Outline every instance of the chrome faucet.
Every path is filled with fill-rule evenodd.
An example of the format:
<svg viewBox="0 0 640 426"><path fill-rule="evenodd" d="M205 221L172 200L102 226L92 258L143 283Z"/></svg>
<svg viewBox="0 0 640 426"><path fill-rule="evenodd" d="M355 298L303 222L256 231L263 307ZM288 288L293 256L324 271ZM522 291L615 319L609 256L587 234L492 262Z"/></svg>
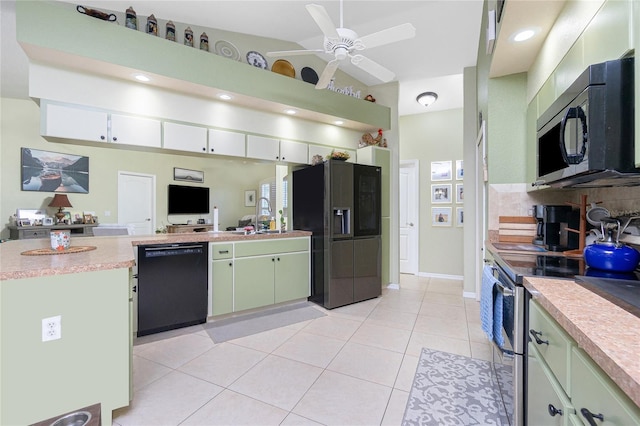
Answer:
<svg viewBox="0 0 640 426"><path fill-rule="evenodd" d="M272 207L268 198L264 197L260 197L256 202L256 211L254 227L254 231L259 231L258 225L259 221L259 212L261 209L261 201L264 200L267 202L268 208L269 213L272 213Z"/></svg>

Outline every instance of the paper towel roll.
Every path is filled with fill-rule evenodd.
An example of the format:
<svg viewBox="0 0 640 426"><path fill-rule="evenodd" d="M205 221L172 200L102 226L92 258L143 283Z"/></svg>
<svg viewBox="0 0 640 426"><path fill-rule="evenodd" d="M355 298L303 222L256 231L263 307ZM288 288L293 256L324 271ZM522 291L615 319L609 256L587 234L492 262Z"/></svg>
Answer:
<svg viewBox="0 0 640 426"><path fill-rule="evenodd" d="M219 229L217 228L219 227L218 220L218 208L214 206L213 213L213 230L214 232L218 232Z"/></svg>

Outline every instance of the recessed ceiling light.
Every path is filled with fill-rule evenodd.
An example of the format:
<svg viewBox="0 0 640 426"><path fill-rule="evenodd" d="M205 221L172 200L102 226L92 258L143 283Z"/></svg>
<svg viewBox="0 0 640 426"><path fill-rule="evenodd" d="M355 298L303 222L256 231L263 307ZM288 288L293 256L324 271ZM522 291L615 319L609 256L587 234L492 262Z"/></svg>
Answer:
<svg viewBox="0 0 640 426"><path fill-rule="evenodd" d="M340 120L337 120L335 121L334 122L335 125L340 125L344 124L344 121Z"/></svg>
<svg viewBox="0 0 640 426"><path fill-rule="evenodd" d="M134 77L137 80L141 82L149 82L151 79L147 76L143 74L135 74Z"/></svg>
<svg viewBox="0 0 640 426"><path fill-rule="evenodd" d="M289 109L285 110L285 113L289 115L295 115L296 113L296 111L292 109Z"/></svg>
<svg viewBox="0 0 640 426"><path fill-rule="evenodd" d="M537 28L526 28L521 30L520 30L512 35L510 38L513 42L522 42L530 39L536 35L539 31L539 29Z"/></svg>
<svg viewBox="0 0 640 426"><path fill-rule="evenodd" d="M220 94L218 97L223 100L230 100L233 98L230 95L226 94Z"/></svg>
<svg viewBox="0 0 640 426"><path fill-rule="evenodd" d="M438 95L434 92L425 92L420 94L416 97L416 101L422 105L426 107L433 103L438 99Z"/></svg>

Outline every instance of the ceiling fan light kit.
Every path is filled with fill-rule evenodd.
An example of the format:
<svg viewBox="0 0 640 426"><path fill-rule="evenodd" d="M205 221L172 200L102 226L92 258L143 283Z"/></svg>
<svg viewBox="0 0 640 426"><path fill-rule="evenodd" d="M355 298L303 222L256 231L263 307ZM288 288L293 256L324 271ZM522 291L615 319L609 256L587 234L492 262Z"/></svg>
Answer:
<svg viewBox="0 0 640 426"><path fill-rule="evenodd" d="M279 51L267 52L268 57L303 55L322 53L334 55L334 59L328 62L318 80L315 87L319 89L327 88L341 61L349 57L352 64L375 77L385 83L391 81L395 78L395 74L381 65L356 52L371 48L388 44L415 37L415 27L409 23L396 26L359 38L355 31L343 27L342 10L342 0L340 4L340 27L336 27L323 6L312 4L307 5L306 8L324 35L323 49Z"/></svg>

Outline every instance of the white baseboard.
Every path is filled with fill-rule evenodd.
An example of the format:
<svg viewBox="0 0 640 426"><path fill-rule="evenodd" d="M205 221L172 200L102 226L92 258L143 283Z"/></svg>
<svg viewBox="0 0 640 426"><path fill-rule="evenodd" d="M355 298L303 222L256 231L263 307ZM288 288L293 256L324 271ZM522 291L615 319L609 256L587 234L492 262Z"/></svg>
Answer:
<svg viewBox="0 0 640 426"><path fill-rule="evenodd" d="M476 298L476 293L474 292L463 292L463 298L470 298L475 300Z"/></svg>
<svg viewBox="0 0 640 426"><path fill-rule="evenodd" d="M391 283L387 285L387 288L390 289L398 290L400 289L400 285L395 283Z"/></svg>
<svg viewBox="0 0 640 426"><path fill-rule="evenodd" d="M446 279L459 280L463 280L464 277L460 275L439 274L434 273L420 272L417 275L421 277L429 277Z"/></svg>

